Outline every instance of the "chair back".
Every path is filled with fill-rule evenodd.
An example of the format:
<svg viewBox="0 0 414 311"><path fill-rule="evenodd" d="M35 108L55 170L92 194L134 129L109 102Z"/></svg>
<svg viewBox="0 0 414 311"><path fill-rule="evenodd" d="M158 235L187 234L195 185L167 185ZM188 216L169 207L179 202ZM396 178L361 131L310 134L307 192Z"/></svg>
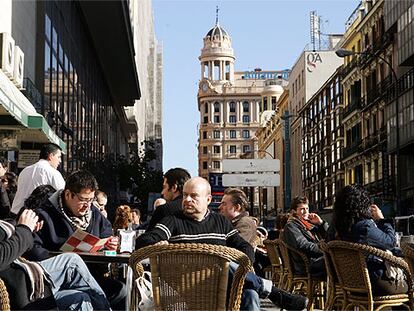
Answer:
<svg viewBox="0 0 414 311"><path fill-rule="evenodd" d="M327 243L323 240L322 239L319 243L319 246L320 248L324 254L324 260L327 274L328 278L334 282L334 283L338 283L338 277L336 273L335 268L333 263L332 258L329 252Z"/></svg>
<svg viewBox="0 0 414 311"><path fill-rule="evenodd" d="M0 278L0 310L5 311L9 311L10 309L10 304L8 292L4 282Z"/></svg>
<svg viewBox="0 0 414 311"><path fill-rule="evenodd" d="M414 276L414 244L402 242L401 244L401 248L405 259L408 264L412 276Z"/></svg>
<svg viewBox="0 0 414 311"><path fill-rule="evenodd" d="M278 241L276 240L268 240L268 239L263 241L264 244L266 248L268 257L271 263L274 267L282 269L283 265L279 248Z"/></svg>
<svg viewBox="0 0 414 311"><path fill-rule="evenodd" d="M149 257L150 262L154 301L156 310L222 310L226 308L229 268L231 261L240 264L233 276L228 306L229 310L239 310L240 306L242 290L246 273L252 270L251 262L245 254L237 250L223 246L203 244L170 244L166 245L156 245L148 246L134 252L131 256L129 263L133 270L135 278L143 274L143 268L140 261Z"/></svg>
<svg viewBox="0 0 414 311"><path fill-rule="evenodd" d="M372 291L366 261L366 257L367 245L342 241L330 241L327 245L327 249L333 264L340 284L343 290L351 294L365 294L372 298Z"/></svg>

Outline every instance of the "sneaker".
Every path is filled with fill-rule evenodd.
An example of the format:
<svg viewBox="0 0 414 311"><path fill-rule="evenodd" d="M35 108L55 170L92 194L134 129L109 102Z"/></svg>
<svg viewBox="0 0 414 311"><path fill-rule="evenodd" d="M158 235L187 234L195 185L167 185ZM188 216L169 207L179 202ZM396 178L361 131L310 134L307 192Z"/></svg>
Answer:
<svg viewBox="0 0 414 311"><path fill-rule="evenodd" d="M277 289L276 287L272 287L272 290L268 297L272 302L283 309L290 310L302 310L306 308L308 304L309 300L308 298L301 295L293 294L283 290Z"/></svg>

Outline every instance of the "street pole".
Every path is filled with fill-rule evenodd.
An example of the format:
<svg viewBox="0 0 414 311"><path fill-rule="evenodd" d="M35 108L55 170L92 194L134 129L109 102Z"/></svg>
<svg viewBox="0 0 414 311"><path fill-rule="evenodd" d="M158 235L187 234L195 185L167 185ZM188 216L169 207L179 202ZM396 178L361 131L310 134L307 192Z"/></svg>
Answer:
<svg viewBox="0 0 414 311"><path fill-rule="evenodd" d="M288 111L284 111L286 112L282 118L285 122L284 126L285 136L285 161L284 170L285 168L284 176L284 186L285 190L284 203L284 211L286 212L290 210L291 194L291 187L290 164L290 118L291 116Z"/></svg>

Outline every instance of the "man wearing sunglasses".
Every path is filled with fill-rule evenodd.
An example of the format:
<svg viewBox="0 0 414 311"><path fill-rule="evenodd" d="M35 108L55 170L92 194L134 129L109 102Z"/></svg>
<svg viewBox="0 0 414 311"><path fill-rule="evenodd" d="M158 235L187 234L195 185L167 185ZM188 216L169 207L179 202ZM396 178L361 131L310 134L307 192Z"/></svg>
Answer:
<svg viewBox="0 0 414 311"><path fill-rule="evenodd" d="M30 259L38 261L43 260L49 257L49 251L58 251L70 236L78 229L80 229L100 238L110 237L104 248L111 250L116 250L118 245L118 239L112 236L112 227L109 221L103 216L101 212L93 203L95 199L95 194L98 189L98 185L94 176L89 171L76 171L68 176L64 190L58 190L36 210L39 220L43 220L44 224L42 229L35 233L34 247L27 254ZM124 309L125 305L126 291L125 286L122 282L103 276L107 271L107 266L99 264L88 264L90 271L104 291L113 309Z"/></svg>

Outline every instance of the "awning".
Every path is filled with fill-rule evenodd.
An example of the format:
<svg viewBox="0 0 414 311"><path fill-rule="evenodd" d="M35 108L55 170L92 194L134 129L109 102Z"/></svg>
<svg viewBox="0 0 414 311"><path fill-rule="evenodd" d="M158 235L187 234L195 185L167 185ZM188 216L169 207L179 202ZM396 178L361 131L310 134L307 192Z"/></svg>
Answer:
<svg viewBox="0 0 414 311"><path fill-rule="evenodd" d="M36 111L31 103L17 88L0 69L0 129L14 130L18 130L19 141L30 141L42 143L52 142L60 146L63 152L66 152L66 143L62 141L50 127L44 117L38 113Z"/></svg>

